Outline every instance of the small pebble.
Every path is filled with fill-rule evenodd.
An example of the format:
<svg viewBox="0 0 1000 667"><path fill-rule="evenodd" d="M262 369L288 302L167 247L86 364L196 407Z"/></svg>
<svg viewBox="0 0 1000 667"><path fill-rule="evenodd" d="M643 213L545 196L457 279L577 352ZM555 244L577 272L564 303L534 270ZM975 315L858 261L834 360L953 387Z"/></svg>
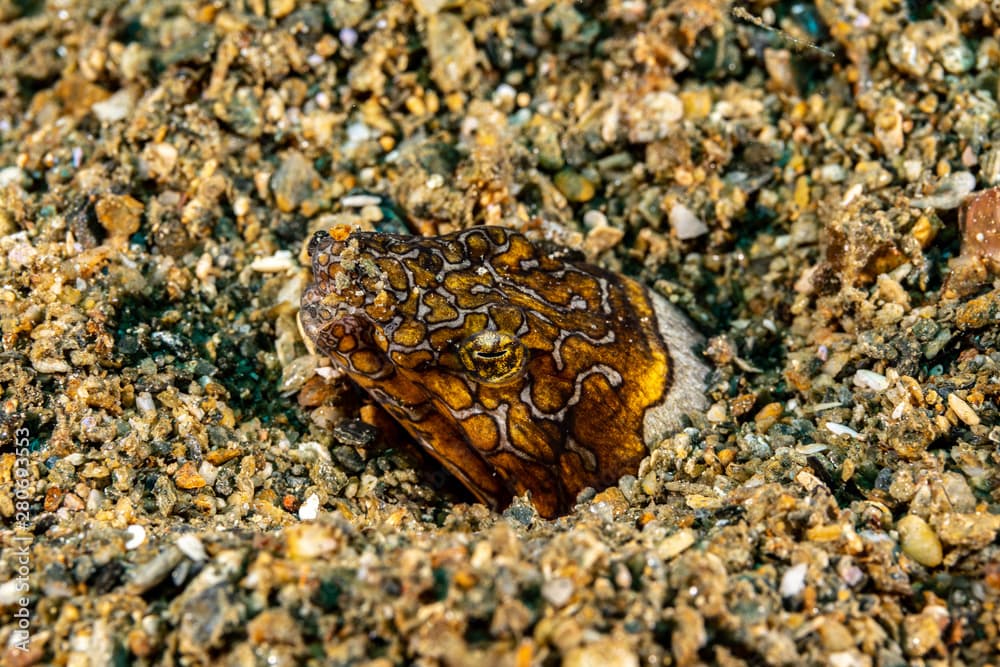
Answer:
<svg viewBox="0 0 1000 667"><path fill-rule="evenodd" d="M711 90L707 88L700 88L696 90L686 90L679 95L683 105L684 114L684 118L691 120L700 120L705 118L711 113L713 100Z"/></svg>
<svg viewBox="0 0 1000 667"><path fill-rule="evenodd" d="M721 402L717 402L710 406L706 413L706 418L709 422L720 423L727 419L727 411L725 403Z"/></svg>
<svg viewBox="0 0 1000 667"><path fill-rule="evenodd" d="M350 48L354 47L357 43L359 38L357 31L352 28L342 28L338 34L338 39L345 47Z"/></svg>
<svg viewBox="0 0 1000 667"><path fill-rule="evenodd" d="M204 545L200 538L193 534L189 533L181 534L175 541L175 544L180 551L191 560L197 562L202 562L207 560L207 554L205 550Z"/></svg>
<svg viewBox="0 0 1000 667"><path fill-rule="evenodd" d="M9 185L15 184L18 185L26 185L29 179L26 172L17 166L8 166L10 167L0 168L0 189L6 188Z"/></svg>
<svg viewBox="0 0 1000 667"><path fill-rule="evenodd" d="M964 40L958 39L942 47L937 56L942 65L947 72L954 74L959 74L968 71L975 63L975 55L971 49L965 44Z"/></svg>
<svg viewBox="0 0 1000 667"><path fill-rule="evenodd" d="M413 0L413 7L421 14L428 16L433 15L441 11L447 3L446 0Z"/></svg>
<svg viewBox="0 0 1000 667"><path fill-rule="evenodd" d="M544 599L556 608L560 608L566 605L572 597L575 589L573 582L569 579L564 577L558 577L545 582L542 587L541 592Z"/></svg>
<svg viewBox="0 0 1000 667"><path fill-rule="evenodd" d="M563 169L556 174L553 178L553 182L557 189L571 202L581 203L589 201L596 195L596 187L594 183L576 171L569 169Z"/></svg>
<svg viewBox="0 0 1000 667"><path fill-rule="evenodd" d="M139 411L146 414L155 413L156 407L153 399L150 393L144 391L136 395L136 406Z"/></svg>
<svg viewBox="0 0 1000 667"><path fill-rule="evenodd" d="M958 171L950 174L942 179L933 193L928 196L911 200L910 205L916 208L932 208L942 210L948 210L957 208L968 194L974 190L976 183L975 176L968 171Z"/></svg>
<svg viewBox="0 0 1000 667"><path fill-rule="evenodd" d="M706 234L709 230L708 226L688 208L682 204L676 203L671 208L669 215L669 221L676 237L681 240L689 240Z"/></svg>
<svg viewBox="0 0 1000 667"><path fill-rule="evenodd" d="M657 547L657 555L664 560L669 560L679 555L688 549L695 543L697 536L695 532L688 528L683 528L665 538Z"/></svg>
<svg viewBox="0 0 1000 667"><path fill-rule="evenodd" d="M912 183L918 181L921 177L923 173L924 167L923 163L919 160L912 160L904 160L901 169L901 174L905 180Z"/></svg>
<svg viewBox="0 0 1000 667"><path fill-rule="evenodd" d="M17 603L22 596L21 587L24 585L16 578L12 578L0 584L0 605L7 606L11 606Z"/></svg>
<svg viewBox="0 0 1000 667"><path fill-rule="evenodd" d="M73 369L65 360L53 358L32 360L32 365L35 370L40 373L50 374L57 373L68 373Z"/></svg>
<svg viewBox="0 0 1000 667"><path fill-rule="evenodd" d="M987 293L964 302L956 311L955 322L959 329L964 330L976 329L989 326L995 326L1000 323L1000 289L995 289Z"/></svg>
<svg viewBox="0 0 1000 667"><path fill-rule="evenodd" d="M624 231L615 227L605 225L593 228L588 232L584 242L584 247L585 251L592 255L597 255L613 248L624 238Z"/></svg>
<svg viewBox="0 0 1000 667"><path fill-rule="evenodd" d="M608 226L608 218L602 211L595 209L590 209L583 216L582 221L584 225L588 230L600 227Z"/></svg>
<svg viewBox="0 0 1000 667"><path fill-rule="evenodd" d="M207 460L203 460L198 467L198 474L206 481L206 485L210 486L214 484L218 475L218 468Z"/></svg>
<svg viewBox="0 0 1000 667"><path fill-rule="evenodd" d="M117 92L107 99L93 104L91 108L98 120L106 123L110 123L122 120L129 117L132 112L135 103L134 94L130 89L126 88Z"/></svg>
<svg viewBox="0 0 1000 667"><path fill-rule="evenodd" d="M784 411L783 405L779 402L772 402L762 407L756 414L754 418L758 433L766 433L781 417Z"/></svg>
<svg viewBox="0 0 1000 667"><path fill-rule="evenodd" d="M856 650L851 650L847 651L840 651L830 652L827 657L827 664L831 667L869 667L873 664L871 658Z"/></svg>
<svg viewBox="0 0 1000 667"><path fill-rule="evenodd" d="M913 658L922 658L936 650L943 650L942 641L942 632L949 626L951 619L948 609L940 605L927 605L920 613L908 615L903 619L904 650L907 655Z"/></svg>
<svg viewBox="0 0 1000 667"><path fill-rule="evenodd" d="M921 517L908 513L897 522L896 529L899 534L900 546L904 553L915 561L927 567L936 567L941 563L943 558L942 545L936 533Z"/></svg>
<svg viewBox="0 0 1000 667"><path fill-rule="evenodd" d="M955 413L960 420L969 426L975 426L980 424L980 418L973 408L964 400L953 392L948 395L948 405Z"/></svg>
<svg viewBox="0 0 1000 667"><path fill-rule="evenodd" d="M684 117L684 104L678 96L668 91L656 91L648 93L641 98L627 110L630 125L629 140L635 143L648 143L668 136L676 123Z"/></svg>

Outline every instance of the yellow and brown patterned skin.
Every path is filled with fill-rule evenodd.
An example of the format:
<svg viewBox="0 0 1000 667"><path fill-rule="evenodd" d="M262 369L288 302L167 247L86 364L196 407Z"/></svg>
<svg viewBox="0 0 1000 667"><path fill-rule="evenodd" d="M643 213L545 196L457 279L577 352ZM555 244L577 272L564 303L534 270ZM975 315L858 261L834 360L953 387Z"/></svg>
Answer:
<svg viewBox="0 0 1000 667"><path fill-rule="evenodd" d="M690 349L698 337L678 311L634 281L572 258L568 251L540 248L519 233L499 227L478 227L433 238L355 231L343 226L315 234L309 245L314 279L302 298L301 317L305 333L482 501L493 508L504 508L513 495L528 491L539 514L550 518L568 510L584 487L604 488L636 470L650 443L677 427L680 413L703 408L704 367Z"/></svg>

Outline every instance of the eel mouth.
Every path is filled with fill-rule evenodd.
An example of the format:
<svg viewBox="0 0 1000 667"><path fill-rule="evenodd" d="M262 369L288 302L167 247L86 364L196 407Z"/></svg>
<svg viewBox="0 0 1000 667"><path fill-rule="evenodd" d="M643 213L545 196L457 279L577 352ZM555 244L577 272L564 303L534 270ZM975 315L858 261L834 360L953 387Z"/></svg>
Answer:
<svg viewBox="0 0 1000 667"><path fill-rule="evenodd" d="M347 354L361 347L370 347L370 335L371 323L362 310L344 300L328 281L314 279L303 292L299 314L301 325L305 334L316 343L317 350L325 354Z"/></svg>
<svg viewBox="0 0 1000 667"><path fill-rule="evenodd" d="M345 355L359 349L373 347L372 332L372 307L378 305L377 292L372 291L380 286L370 282L378 280L377 269L361 246L361 242L349 225L338 225L327 231L316 231L307 247L312 266L312 280L303 292L300 304L300 320L304 333L316 343L316 348L323 353Z"/></svg>

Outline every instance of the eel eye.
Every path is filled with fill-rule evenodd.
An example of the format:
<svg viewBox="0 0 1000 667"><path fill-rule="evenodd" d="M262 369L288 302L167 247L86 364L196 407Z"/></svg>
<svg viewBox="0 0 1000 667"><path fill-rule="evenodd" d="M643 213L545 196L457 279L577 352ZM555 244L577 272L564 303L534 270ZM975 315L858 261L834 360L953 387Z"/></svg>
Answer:
<svg viewBox="0 0 1000 667"><path fill-rule="evenodd" d="M481 383L493 385L504 384L518 377L524 369L527 357L527 351L520 339L511 334L494 330L485 330L468 337L459 344L458 352L459 360L472 379Z"/></svg>

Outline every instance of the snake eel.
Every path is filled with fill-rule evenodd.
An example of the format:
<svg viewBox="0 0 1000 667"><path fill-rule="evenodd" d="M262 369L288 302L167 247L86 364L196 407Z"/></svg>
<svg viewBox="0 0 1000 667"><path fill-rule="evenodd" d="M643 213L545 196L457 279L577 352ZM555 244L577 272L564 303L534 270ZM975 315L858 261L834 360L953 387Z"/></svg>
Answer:
<svg viewBox="0 0 1000 667"><path fill-rule="evenodd" d="M605 489L626 474L634 474L649 448L681 426L681 414L705 409L705 365L692 349L701 339L678 309L634 280L582 261L578 254L555 245L536 243L507 228L482 226L431 238L358 231L339 226L315 234L308 246L314 278L303 294L300 313L304 333L394 418L482 502L498 510L526 491L541 517L555 517L571 509L581 489Z"/></svg>

